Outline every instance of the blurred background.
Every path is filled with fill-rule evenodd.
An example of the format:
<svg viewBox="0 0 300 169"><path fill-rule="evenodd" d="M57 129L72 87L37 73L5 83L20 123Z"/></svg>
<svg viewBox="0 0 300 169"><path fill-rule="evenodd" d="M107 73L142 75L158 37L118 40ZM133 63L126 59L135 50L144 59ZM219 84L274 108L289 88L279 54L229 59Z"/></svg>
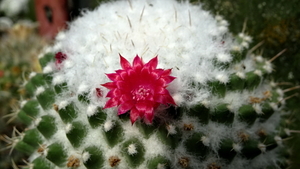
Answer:
<svg viewBox="0 0 300 169"><path fill-rule="evenodd" d="M1 137L0 146L0 168L5 169L12 168L12 160L18 167L26 164L21 160L26 159L26 154L22 154L16 151L12 151L4 140L7 140L6 136L12 136L13 131L19 130L23 130L24 126L16 119L12 118L14 113L17 113L19 101L26 97L26 91L22 90L22 85L31 71L40 72L41 70L38 64L37 58L39 54L47 45L51 45L56 34L61 30L67 28L67 22L70 22L80 16L81 11L88 10L92 10L102 3L108 1L94 0L0 0L0 133ZM300 85L300 0L253 0L249 1L243 0L190 0L192 3L197 4L201 3L203 8L215 15L220 15L230 22L229 28L233 34L237 34L242 31L244 25L246 22L246 33L253 37L252 47L263 41L264 43L259 49L263 56L270 59L284 49L287 49L282 55L272 62L276 68L272 75L277 82L281 83L283 88L288 88ZM300 98L298 95L299 89L287 93L287 96L294 96L286 101L292 113L289 122L293 124L293 130L300 130ZM300 150L300 134L294 134L287 143L291 149L291 154L290 159L291 169L300 169Z"/></svg>

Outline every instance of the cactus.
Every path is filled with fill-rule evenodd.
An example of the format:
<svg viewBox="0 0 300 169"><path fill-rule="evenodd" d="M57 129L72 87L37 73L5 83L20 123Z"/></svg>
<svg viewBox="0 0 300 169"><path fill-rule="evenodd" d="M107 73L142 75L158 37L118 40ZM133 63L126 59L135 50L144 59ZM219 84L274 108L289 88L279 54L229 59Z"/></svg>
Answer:
<svg viewBox="0 0 300 169"><path fill-rule="evenodd" d="M294 131L289 129L287 119L289 112L285 105L285 90L279 88L269 77L273 70L271 60L266 60L260 54L255 52L259 44L249 49L251 38L244 31L236 36L229 34L227 27L229 23L219 16L214 17L197 5L171 0L158 1L130 0L132 1L120 1L103 4L94 11L85 11L82 17L71 23L68 30L58 35L54 46L49 48L39 58L44 73L31 73L30 78L24 87L32 97L22 101L17 115L28 127L24 132L11 138L11 146L30 155L26 168L85 168L89 169L108 168L146 168L150 169L183 168L223 169L238 168L284 168L288 166L289 150L284 141Z"/></svg>
<svg viewBox="0 0 300 169"><path fill-rule="evenodd" d="M41 71L38 61L37 56L42 50L46 43L46 42L37 36L35 29L36 25L26 21L20 21L9 27L1 29L0 46L0 105L0 131L1 135L9 135L12 131L13 126L19 129L24 127L24 125L20 123L20 121L14 119L12 115L10 114L12 110L14 111L18 109L18 100L22 97L24 98L28 96L24 90L19 90L24 80L24 75L32 71ZM23 156L19 153L13 152L10 157L7 154L11 151L7 150L8 151L0 151L1 160L0 164L0 168L9 168L11 162L11 158L16 161L20 161ZM4 142L0 142L0 150L3 150L5 146Z"/></svg>

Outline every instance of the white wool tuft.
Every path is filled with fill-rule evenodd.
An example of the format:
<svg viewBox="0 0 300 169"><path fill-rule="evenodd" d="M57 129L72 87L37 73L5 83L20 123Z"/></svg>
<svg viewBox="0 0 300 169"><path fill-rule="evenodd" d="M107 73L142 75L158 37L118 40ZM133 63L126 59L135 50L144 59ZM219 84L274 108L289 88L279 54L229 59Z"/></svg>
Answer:
<svg viewBox="0 0 300 169"><path fill-rule="evenodd" d="M60 75L56 75L58 76L54 76L52 82L53 85L56 85L61 84L65 82L64 76Z"/></svg>
<svg viewBox="0 0 300 169"><path fill-rule="evenodd" d="M263 114L262 110L261 105L256 103L257 104L253 104L253 106L252 106L258 115L262 115Z"/></svg>
<svg viewBox="0 0 300 169"><path fill-rule="evenodd" d="M32 72L29 74L29 78L34 78L32 77L36 76L37 73L36 72Z"/></svg>
<svg viewBox="0 0 300 169"><path fill-rule="evenodd" d="M20 103L20 108L22 108L27 102L27 100L22 100Z"/></svg>
<svg viewBox="0 0 300 169"><path fill-rule="evenodd" d="M70 132L72 128L72 124L68 123L67 125L66 123L65 129L65 133L69 133L69 130Z"/></svg>
<svg viewBox="0 0 300 169"><path fill-rule="evenodd" d="M170 125L167 126L168 134L173 135L171 134L176 134L177 133L176 128L175 126L170 124Z"/></svg>
<svg viewBox="0 0 300 169"><path fill-rule="evenodd" d="M229 79L228 75L224 74L225 73L221 73L216 75L216 79L222 83L227 83Z"/></svg>
<svg viewBox="0 0 300 169"><path fill-rule="evenodd" d="M218 61L223 62L230 62L232 59L232 57L228 54L221 53L217 55L217 57Z"/></svg>
<svg viewBox="0 0 300 169"><path fill-rule="evenodd" d="M64 109L69 103L69 101L61 101L60 103L59 101L58 108L60 109Z"/></svg>
<svg viewBox="0 0 300 169"><path fill-rule="evenodd" d="M233 146L233 149L235 152L240 153L243 147L238 143L233 143L232 148Z"/></svg>
<svg viewBox="0 0 300 169"><path fill-rule="evenodd" d="M129 155L133 155L137 153L137 148L135 144L131 144L127 147L127 151Z"/></svg>
<svg viewBox="0 0 300 169"><path fill-rule="evenodd" d="M103 128L104 126L104 131L107 132L111 130L115 125L115 123L110 120L109 120L105 122Z"/></svg>
<svg viewBox="0 0 300 169"><path fill-rule="evenodd" d="M95 105L88 105L87 109L87 113L86 111L88 117L93 116L97 111L97 106Z"/></svg>
<svg viewBox="0 0 300 169"><path fill-rule="evenodd" d="M85 162L90 158L90 154L87 152L83 152L81 157L83 162Z"/></svg>
<svg viewBox="0 0 300 169"><path fill-rule="evenodd" d="M52 65L48 65L43 68L43 73L45 73L45 74L53 72L53 70Z"/></svg>
<svg viewBox="0 0 300 169"><path fill-rule="evenodd" d="M78 87L78 92L77 90L78 94L81 94L85 92L89 91L89 86L84 83L82 84Z"/></svg>
<svg viewBox="0 0 300 169"><path fill-rule="evenodd" d="M281 146L283 141L281 137L279 136L275 136L274 139L276 141L277 145Z"/></svg>
<svg viewBox="0 0 300 169"><path fill-rule="evenodd" d="M244 79L245 79L246 76L244 72L237 72L236 74L239 78Z"/></svg>
<svg viewBox="0 0 300 169"><path fill-rule="evenodd" d="M206 146L209 146L210 144L210 139L208 137L204 136L202 136L201 139L202 143Z"/></svg>
<svg viewBox="0 0 300 169"><path fill-rule="evenodd" d="M260 143L259 142L258 147L261 151L263 153L267 152L266 151L266 145L262 143Z"/></svg>
<svg viewBox="0 0 300 169"><path fill-rule="evenodd" d="M35 92L36 97L37 96L44 92L45 90L46 89L42 86L41 86L37 88Z"/></svg>
<svg viewBox="0 0 300 169"><path fill-rule="evenodd" d="M263 75L261 70L255 70L254 73L259 76L261 77Z"/></svg>

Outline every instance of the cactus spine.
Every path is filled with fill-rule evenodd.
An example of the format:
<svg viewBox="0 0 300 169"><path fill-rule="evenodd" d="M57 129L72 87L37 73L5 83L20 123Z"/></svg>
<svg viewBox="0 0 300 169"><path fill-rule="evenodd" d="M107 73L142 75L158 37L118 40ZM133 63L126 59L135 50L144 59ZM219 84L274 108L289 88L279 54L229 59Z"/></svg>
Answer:
<svg viewBox="0 0 300 169"><path fill-rule="evenodd" d="M43 68L43 73L32 73L30 79L25 86L26 90L33 95L31 99L23 101L18 116L29 127L15 139L14 147L31 155L29 161L28 168L140 168L158 169L167 168L202 168L207 169L226 168L286 168L287 149L284 144L284 139L291 133L284 118L289 115L285 107L284 91L268 78L273 69L270 61L248 49L251 38L243 32L235 37L228 32L227 27L228 23L219 16L213 17L207 12L186 2L181 3L171 0L161 1L157 0L145 1L132 0L114 2L103 4L93 12L88 11L80 18L71 24L69 30L58 35L56 44L40 57L40 63ZM162 80L167 91L150 88L152 82L142 77L150 74ZM147 87L138 92L130 89L138 82ZM145 100L149 88L153 97L150 103ZM134 58L137 54L142 57L143 63ZM123 98L128 95L129 88L133 98ZM150 60L158 55L158 63ZM129 61L120 61L119 54ZM169 93L175 103L166 97ZM169 80L168 74L177 79ZM132 80L124 80L130 75ZM134 98L140 97L142 102ZM127 103L133 100L135 104ZM138 118L133 114L138 112Z"/></svg>

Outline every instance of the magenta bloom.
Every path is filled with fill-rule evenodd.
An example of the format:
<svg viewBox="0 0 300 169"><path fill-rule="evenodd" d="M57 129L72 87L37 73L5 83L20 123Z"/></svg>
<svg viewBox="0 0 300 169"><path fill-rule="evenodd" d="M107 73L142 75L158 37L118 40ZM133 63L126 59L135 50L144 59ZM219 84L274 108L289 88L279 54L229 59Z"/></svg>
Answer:
<svg viewBox="0 0 300 169"><path fill-rule="evenodd" d="M113 107L118 106L118 115L120 115L130 111L130 117L132 124L139 118L143 118L146 123L152 123L154 115L154 110L161 104L171 104L176 105L168 90L166 89L167 85L175 79L175 77L171 76L171 69L163 70L165 69L157 69L158 59L157 57L151 59L148 63L144 64L141 58L137 55L134 59L132 65L124 58L120 54L120 62L122 69L116 70L116 73L107 74L108 78L113 81L101 85L109 89L110 89L106 97L110 98L107 102L104 108L109 108Z"/></svg>
<svg viewBox="0 0 300 169"><path fill-rule="evenodd" d="M60 70L60 66L63 61L67 59L67 55L61 52L59 52L55 54L55 64Z"/></svg>

